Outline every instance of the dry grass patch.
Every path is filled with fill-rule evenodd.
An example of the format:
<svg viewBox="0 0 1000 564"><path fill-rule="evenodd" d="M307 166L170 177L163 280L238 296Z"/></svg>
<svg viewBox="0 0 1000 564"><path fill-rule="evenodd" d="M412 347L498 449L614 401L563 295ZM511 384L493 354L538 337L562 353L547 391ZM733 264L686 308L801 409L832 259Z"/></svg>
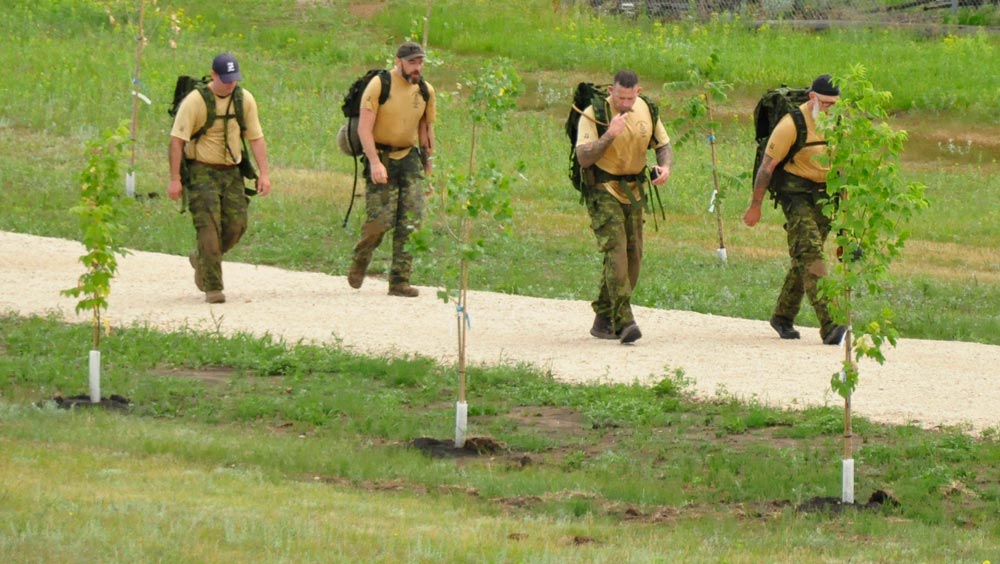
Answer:
<svg viewBox="0 0 1000 564"><path fill-rule="evenodd" d="M897 274L910 276L915 275L924 275L948 281L970 281L990 283L1000 282L1000 251L994 248L981 247L919 240L909 240L901 258L893 266L893 271Z"/></svg>

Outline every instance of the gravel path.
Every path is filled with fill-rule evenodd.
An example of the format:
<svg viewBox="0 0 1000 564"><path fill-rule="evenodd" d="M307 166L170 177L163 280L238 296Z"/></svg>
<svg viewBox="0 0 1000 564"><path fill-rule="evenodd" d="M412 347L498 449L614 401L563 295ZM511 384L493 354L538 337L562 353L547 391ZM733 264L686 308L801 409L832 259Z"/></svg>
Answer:
<svg viewBox="0 0 1000 564"><path fill-rule="evenodd" d="M700 396L714 396L719 392L781 406L842 405L842 400L830 391L829 380L843 356L842 348L821 345L816 329L803 328L801 341L780 341L766 322L639 307L634 309L644 337L632 346L594 339L587 333L593 318L588 302L533 298L485 292L469 292L468 362L476 364L529 363L567 382L654 382L676 369L682 369ZM361 290L350 289L344 277L225 262L227 304L208 305L194 287L187 257L137 251L121 260L119 276L113 281L107 318L116 326L139 323L165 329L185 328L278 335L288 342L336 343L355 352L377 355L423 355L451 364L457 357L455 307L436 299L434 288L424 287L418 299L388 297L386 281L368 278ZM853 399L854 412L877 421L897 423L913 422L922 426L961 425L974 432L1000 426L1000 346L956 342L902 339L896 348L887 349L887 364L861 363L861 384ZM70 322L88 322L88 317L74 314L75 300L60 296L59 291L72 286L83 270L78 260L84 248L75 241L0 232L0 311L14 311L24 315L56 312ZM470 398L474 402L476 382L471 381Z"/></svg>

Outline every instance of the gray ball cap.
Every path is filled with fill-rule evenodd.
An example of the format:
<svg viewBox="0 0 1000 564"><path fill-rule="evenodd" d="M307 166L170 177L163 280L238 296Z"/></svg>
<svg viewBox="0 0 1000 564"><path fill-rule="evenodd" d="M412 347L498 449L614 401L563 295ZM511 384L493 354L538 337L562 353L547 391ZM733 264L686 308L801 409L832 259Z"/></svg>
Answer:
<svg viewBox="0 0 1000 564"><path fill-rule="evenodd" d="M409 41L399 46L397 50L396 57L402 60L409 61L415 58L421 57L425 57L425 53L421 45L415 42Z"/></svg>

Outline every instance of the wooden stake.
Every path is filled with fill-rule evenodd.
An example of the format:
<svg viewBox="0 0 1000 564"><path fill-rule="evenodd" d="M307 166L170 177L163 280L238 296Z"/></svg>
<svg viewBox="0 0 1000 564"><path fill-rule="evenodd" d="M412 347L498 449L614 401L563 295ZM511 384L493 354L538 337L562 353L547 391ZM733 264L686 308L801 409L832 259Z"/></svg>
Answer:
<svg viewBox="0 0 1000 564"><path fill-rule="evenodd" d="M719 244L719 249L725 249L723 223L722 219L721 202L718 198L720 185L719 183L717 167L717 159L714 130L710 130L709 137L712 165L712 173L714 185L714 191L713 204L715 211ZM713 113L711 103L711 97L710 93L706 93L705 98L709 122L713 121Z"/></svg>
<svg viewBox="0 0 1000 564"><path fill-rule="evenodd" d="M845 366L849 366L853 370L857 370L852 360L852 326L851 295L850 288L845 291L845 298L847 305L847 330L844 336L845 342ZM844 425L844 459L849 459L853 458L852 447L852 424L851 401L851 393L845 397Z"/></svg>
<svg viewBox="0 0 1000 564"><path fill-rule="evenodd" d="M460 263L460 280L458 312L459 378L459 402L466 402L466 357L468 306L467 300L468 280L468 262L463 253ZM472 127L469 169L469 181L474 183L476 140L476 125L474 121ZM467 247L471 238L472 220L468 217L464 217L462 224L461 242L463 248Z"/></svg>
<svg viewBox="0 0 1000 564"><path fill-rule="evenodd" d="M433 0L428 0L426 12L424 20L424 26L422 42L422 46L425 52L426 52L428 46L429 26L432 10L432 6Z"/></svg>
<svg viewBox="0 0 1000 564"><path fill-rule="evenodd" d="M144 22L145 0L140 0L137 43L136 48L135 65L135 69L133 77L132 90L134 93L132 97L133 101L130 133L131 137L131 154L129 166L129 173L133 172L135 168L136 158L136 149L137 141L136 137L139 103L139 81L141 65L141 59L146 39L144 36Z"/></svg>
<svg viewBox="0 0 1000 564"><path fill-rule="evenodd" d="M463 254L460 264L460 284L458 314L459 376L459 393L458 402L466 403L466 359L468 319L468 306L467 297L469 264ZM467 217L463 219L462 232L462 239L463 247L468 245L471 232L471 219Z"/></svg>

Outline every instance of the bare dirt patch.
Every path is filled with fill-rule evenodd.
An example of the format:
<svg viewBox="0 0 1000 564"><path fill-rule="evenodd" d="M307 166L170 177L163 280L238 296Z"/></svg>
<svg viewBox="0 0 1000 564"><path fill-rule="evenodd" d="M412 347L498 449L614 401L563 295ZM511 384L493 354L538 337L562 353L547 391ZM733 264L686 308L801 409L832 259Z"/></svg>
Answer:
<svg viewBox="0 0 1000 564"><path fill-rule="evenodd" d="M354 16L364 19L369 19L387 7L385 2L359 2L349 4L349 12Z"/></svg>
<svg viewBox="0 0 1000 564"><path fill-rule="evenodd" d="M93 402L88 395L78 395L66 397L61 395L57 395L53 399L56 406L62 409L93 409L98 408L107 410L126 411L130 408L131 402L125 397L118 395L112 395L108 397L101 397L99 401Z"/></svg>
<svg viewBox="0 0 1000 564"><path fill-rule="evenodd" d="M227 367L207 367L196 370L185 370L173 368L158 368L153 370L152 374L156 376L163 376L194 379L204 383L218 386L227 385L236 373L234 369Z"/></svg>

